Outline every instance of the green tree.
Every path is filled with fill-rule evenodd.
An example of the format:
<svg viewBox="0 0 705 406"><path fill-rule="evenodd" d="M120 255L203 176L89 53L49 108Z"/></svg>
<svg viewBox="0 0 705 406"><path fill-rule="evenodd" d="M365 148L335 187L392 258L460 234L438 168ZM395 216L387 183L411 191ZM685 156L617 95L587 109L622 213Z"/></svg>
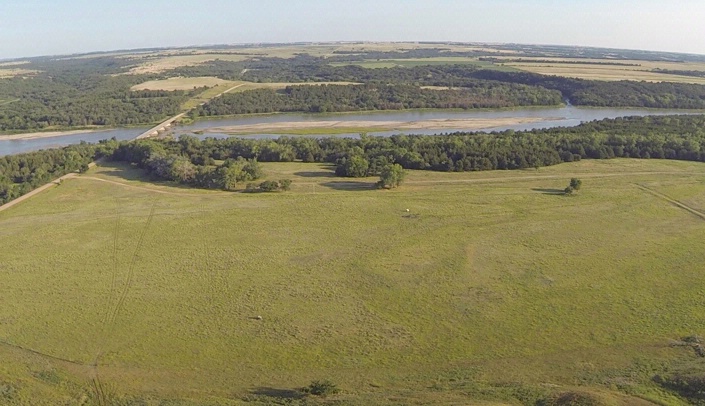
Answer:
<svg viewBox="0 0 705 406"><path fill-rule="evenodd" d="M384 167L381 172L380 179L378 186L382 188L388 188L388 189L397 187L401 185L405 177L405 172L402 166L398 164L391 164Z"/></svg>
<svg viewBox="0 0 705 406"><path fill-rule="evenodd" d="M261 182L259 186L259 190L265 192L270 192L277 191L279 188L279 183L276 181L268 180L268 181Z"/></svg>
<svg viewBox="0 0 705 406"><path fill-rule="evenodd" d="M572 178L569 186L576 191L581 189L582 182L580 179L576 178Z"/></svg>
<svg viewBox="0 0 705 406"><path fill-rule="evenodd" d="M283 191L287 191L291 189L290 188L292 181L289 179L283 179L279 181L279 189Z"/></svg>
<svg viewBox="0 0 705 406"><path fill-rule="evenodd" d="M336 170L336 175L346 177L366 177L368 173L369 167L369 161L362 156L358 155L354 155L348 158L342 158L338 163Z"/></svg>
<svg viewBox="0 0 705 406"><path fill-rule="evenodd" d="M318 396L325 396L335 394L339 392L339 390L336 384L329 380L325 380L321 381L315 380L308 386L302 389L302 392Z"/></svg>

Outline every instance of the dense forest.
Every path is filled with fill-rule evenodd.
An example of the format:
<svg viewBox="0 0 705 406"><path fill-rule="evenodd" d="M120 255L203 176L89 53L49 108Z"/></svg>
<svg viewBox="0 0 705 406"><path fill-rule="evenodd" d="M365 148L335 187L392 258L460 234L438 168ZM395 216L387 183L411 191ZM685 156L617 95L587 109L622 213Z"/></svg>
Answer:
<svg viewBox="0 0 705 406"><path fill-rule="evenodd" d="M705 162L705 115L678 115L617 118L584 123L578 126L517 132L511 130L491 133L456 133L440 135L398 135L390 137L328 138L282 137L275 140L260 140L231 137L226 139L207 138L203 140L192 136L184 136L179 139L149 139L132 142L105 141L98 144L82 144L64 148L9 156L0 158L0 203L4 203L68 172L84 169L88 162L100 157L134 164L148 171L156 178L185 183L196 187L238 190L246 183L258 178L262 174L257 162L287 162L297 160L308 162L325 162L337 165L337 173L342 176L377 176L386 167L397 163L406 169L445 171L470 171L540 167L584 159L634 158L647 159L672 159Z"/></svg>
<svg viewBox="0 0 705 406"><path fill-rule="evenodd" d="M352 159L364 161L365 171L350 173L345 168L337 172L342 175L370 176L378 174L385 165L396 163L407 169L446 171L468 171L502 169L517 169L546 166L583 159L603 159L619 157L673 159L705 162L705 115L684 116L632 117L598 121L582 124L576 127L536 130L521 132L508 131L491 133L456 133L436 136L400 135L390 137L330 138L315 139L282 137L275 140L259 140L239 138L218 139L210 138L203 140L188 136L177 140L149 140L122 144L113 158L146 167L151 155L147 151L155 150L172 156L188 158L194 166L231 159L255 159L260 162L284 162L297 160L334 163L343 168L351 166L346 163Z"/></svg>
<svg viewBox="0 0 705 406"><path fill-rule="evenodd" d="M467 64L432 65L370 69L354 65L334 65L369 59L397 58L402 59L441 56L482 56L493 59L496 54L470 49L465 52L452 52L440 45L436 48L401 51L383 51L337 52L326 58L300 54L292 58L257 57L237 62L215 60L195 66L183 66L159 73L138 75L125 75L137 60L106 55L87 58L33 58L18 67L33 73L0 80L0 132L32 131L53 128L69 128L99 126L121 126L156 122L177 114L185 101L204 89L185 91L130 91L131 86L150 80L181 76L213 76L230 80L300 83L345 81L368 85L349 89L329 87L317 90L287 90L278 94L271 91L254 91L246 95L232 95L212 102L196 112L195 116L280 111L345 111L418 108L461 108L553 105L566 98L573 104L589 106L705 109L705 86L692 84L655 83L626 81L616 82L589 81L518 72L507 72L505 67ZM562 52L569 56L575 51L569 48L528 47L516 56L547 56L551 52ZM430 91L425 86L448 87L454 90ZM682 70L679 74L699 76L698 72ZM599 63L622 64L627 63L611 60ZM227 53L225 48L216 52Z"/></svg>
<svg viewBox="0 0 705 406"><path fill-rule="evenodd" d="M629 81L617 81L611 82L576 79L527 73L504 72L485 70L474 71L471 76L483 79L537 86L560 91L565 98L575 105L602 107L635 107L658 108L687 109L705 109L705 86L694 84L661 82L657 83Z"/></svg>
<svg viewBox="0 0 705 406"><path fill-rule="evenodd" d="M91 144L83 143L62 148L45 150L30 153L6 156L0 157L0 205L19 197L40 186L71 172L86 170L89 163L102 156L112 153L117 146L117 141L105 142L98 144Z"/></svg>
<svg viewBox="0 0 705 406"><path fill-rule="evenodd" d="M376 85L372 84L355 86L341 85L328 85L290 86L281 91L262 89L224 95L196 109L191 113L193 117L205 116L278 112L334 112L368 110L391 110L433 108L460 108L464 109L543 105L558 105L563 101L559 92L536 87L487 81L477 81L462 88L436 90L407 85Z"/></svg>
<svg viewBox="0 0 705 406"><path fill-rule="evenodd" d="M690 109L705 109L705 86L696 84L639 82L633 81L597 81L550 76L521 72L506 72L495 70L481 69L472 65L443 65L368 69L357 66L343 66L339 67L295 64L283 65L273 64L268 70L249 70L242 76L252 81L291 82L324 81L342 81L372 83L409 83L421 86L434 86L467 87L483 81L519 84L545 89L559 91L564 99L569 99L572 104L576 105L600 107L632 107Z"/></svg>

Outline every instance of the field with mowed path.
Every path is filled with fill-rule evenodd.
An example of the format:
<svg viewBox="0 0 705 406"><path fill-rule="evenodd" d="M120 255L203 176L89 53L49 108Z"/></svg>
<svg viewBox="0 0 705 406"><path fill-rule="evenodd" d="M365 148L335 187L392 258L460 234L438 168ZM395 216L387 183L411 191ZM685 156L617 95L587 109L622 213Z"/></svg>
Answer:
<svg viewBox="0 0 705 406"><path fill-rule="evenodd" d="M560 404L561 396L574 396L599 404L687 404L653 379L683 368L705 368L692 347L671 345L686 336L705 335L705 275L705 164L687 162L625 159L583 161L535 170L452 173L410 171L400 189L375 190L375 179L338 179L327 164L262 163L267 179L293 179L291 192L254 194L199 190L147 181L136 168L109 165L95 168L0 214L0 404L45 405L161 404L162 399L177 405L298 404ZM296 391L316 380L331 380L341 392L322 399ZM573 176L582 179L582 187L573 197L561 194Z"/></svg>

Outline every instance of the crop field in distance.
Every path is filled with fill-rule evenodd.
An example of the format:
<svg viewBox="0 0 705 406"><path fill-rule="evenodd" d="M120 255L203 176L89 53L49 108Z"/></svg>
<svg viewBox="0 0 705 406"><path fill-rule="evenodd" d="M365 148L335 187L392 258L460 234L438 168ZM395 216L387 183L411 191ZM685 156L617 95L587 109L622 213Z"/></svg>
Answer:
<svg viewBox="0 0 705 406"><path fill-rule="evenodd" d="M375 178L338 179L327 164L263 163L267 179L293 179L292 191L267 195L198 190L145 181L141 171L111 163L91 170L0 214L0 360L0 403L9 405L62 404L155 404L172 399L175 405L304 404L298 389L315 380L332 380L342 392L314 404L525 404L552 393L579 392L601 404L686 404L656 385L653 376L675 368L703 366L693 349L669 345L685 336L704 334L702 265L705 261L705 164L636 159L585 161L532 170L453 173L410 171L402 187L388 191L374 189ZM582 178L583 188L573 197L560 193L572 176Z"/></svg>
<svg viewBox="0 0 705 406"><path fill-rule="evenodd" d="M236 83L213 77L176 77L167 79L148 81L134 86L130 89L134 91L145 90L164 90L168 91L181 90L190 90L201 87L213 87L223 85L228 85L232 86Z"/></svg>

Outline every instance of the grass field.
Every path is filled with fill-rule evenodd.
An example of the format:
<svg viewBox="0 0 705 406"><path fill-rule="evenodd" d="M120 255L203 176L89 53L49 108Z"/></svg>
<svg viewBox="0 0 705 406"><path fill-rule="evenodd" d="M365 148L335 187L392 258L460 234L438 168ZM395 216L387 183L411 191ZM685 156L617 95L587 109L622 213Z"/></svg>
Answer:
<svg viewBox="0 0 705 406"><path fill-rule="evenodd" d="M130 89L134 91L145 90L164 90L168 91L181 90L191 90L200 87L213 87L222 85L226 86L230 84L231 88L235 83L214 77L177 77L167 79L148 81L134 86Z"/></svg>
<svg viewBox="0 0 705 406"><path fill-rule="evenodd" d="M293 179L292 191L279 194L245 194L197 190L142 181L141 172L122 166L99 167L0 214L0 404L100 404L182 398L176 405L302 404L295 389L318 379L332 379L343 393L312 404L527 404L553 392L580 391L605 404L686 404L655 386L651 377L673 367L698 360L691 349L669 347L670 340L705 332L705 314L702 309L705 220L696 213L705 212L705 165L675 161L607 160L565 164L538 170L465 173L410 172L403 187L390 191L373 190L374 179L340 179L326 165L297 163L263 164L269 179ZM573 176L583 179L583 189L573 198L558 194Z"/></svg>

